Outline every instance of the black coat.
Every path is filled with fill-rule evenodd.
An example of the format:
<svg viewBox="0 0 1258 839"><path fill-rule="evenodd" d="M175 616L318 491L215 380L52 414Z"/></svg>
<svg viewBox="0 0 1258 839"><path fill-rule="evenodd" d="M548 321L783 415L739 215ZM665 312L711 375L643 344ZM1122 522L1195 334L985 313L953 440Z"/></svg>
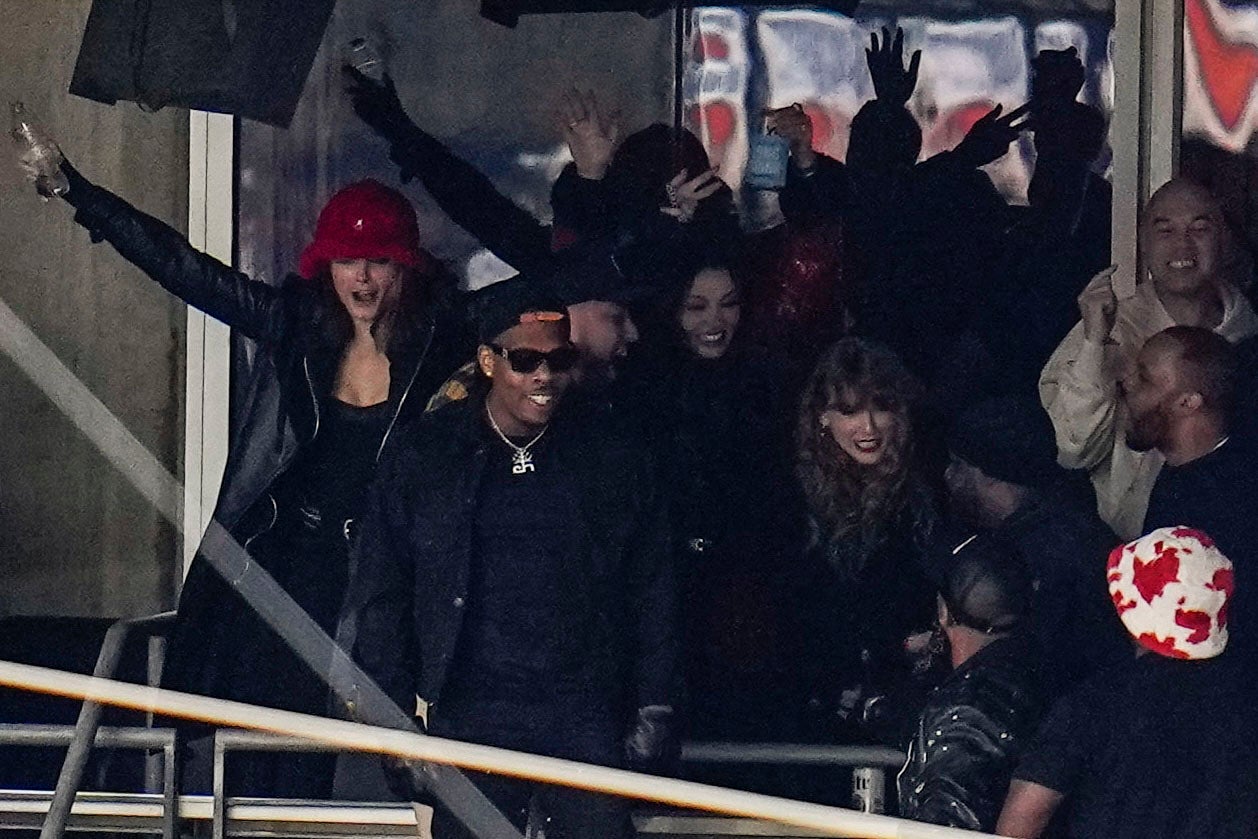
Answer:
<svg viewBox="0 0 1258 839"><path fill-rule="evenodd" d="M1035 668L1037 657L1032 644L1016 636L995 641L958 667L930 697L909 747L909 758L898 779L900 816L913 820L974 830L992 831L1001 809L1016 762L1038 725L1045 703Z"/></svg>
<svg viewBox="0 0 1258 839"><path fill-rule="evenodd" d="M439 703L457 653L468 604L473 559L473 525L479 489L489 456L483 429L483 399L475 395L434 412L410 428L382 462L371 491L356 556L355 584L347 599L344 638L366 673L402 707L413 707L416 694L430 703ZM677 690L676 592L666 511L649 455L637 436L604 407L571 396L549 428L548 441L574 475L585 520L590 577L585 583L605 637L612 640L626 707L673 703Z"/></svg>
<svg viewBox="0 0 1258 839"><path fill-rule="evenodd" d="M214 516L240 543L247 544L275 523L274 485L318 433L321 405L330 398L343 347L328 343L322 330L331 306L341 305L312 282L292 276L282 288L255 281L192 247L179 232L70 170L72 188L66 198L77 209L75 220L89 230L94 241L107 240L126 258L176 296L262 344L252 380L248 384L242 424L235 431ZM163 684L170 688L231 698L236 689L227 680L228 665L239 643L237 618L247 607L199 552L181 591L178 619L164 666ZM426 398L456 365L454 360L468 351L462 337L462 319L454 307L429 305L411 313L388 350L392 372L389 400L395 409L379 450L395 439L399 428L422 413ZM265 556L254 557L265 566Z"/></svg>
<svg viewBox="0 0 1258 839"><path fill-rule="evenodd" d="M903 645L908 636L931 629L936 619L935 591L931 561L932 534L939 520L931 493L923 485L913 485L899 511L864 539L858 531L839 539L826 539L818 533L795 572L796 596L804 650L800 668L806 695L805 726L810 738L900 742L925 687ZM878 719L861 720L862 708L846 709L842 694L859 689L862 701L882 694Z"/></svg>

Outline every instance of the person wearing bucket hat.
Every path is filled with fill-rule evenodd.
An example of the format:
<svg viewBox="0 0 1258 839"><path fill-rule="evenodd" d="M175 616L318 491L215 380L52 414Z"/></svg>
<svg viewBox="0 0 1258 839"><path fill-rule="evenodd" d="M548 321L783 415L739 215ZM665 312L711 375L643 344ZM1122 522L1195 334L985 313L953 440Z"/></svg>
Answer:
<svg viewBox="0 0 1258 839"><path fill-rule="evenodd" d="M1056 811L1064 806L1066 834L1079 839L1119 839L1187 837L1252 837L1258 829L1258 776L1251 767L1258 731L1252 711L1254 692L1243 662L1230 653L1229 609L1236 585L1232 563L1207 534L1187 526L1157 529L1111 552L1107 571L1109 595L1137 653L1127 664L1095 675L1055 707L1017 769L996 830L1001 836L1040 837Z"/></svg>
<svg viewBox="0 0 1258 839"><path fill-rule="evenodd" d="M454 302L439 299L438 264L421 246L415 213L405 196L372 180L351 184L332 196L320 213L311 242L299 258L300 272L278 286L256 281L194 249L179 232L91 182L67 163L64 168L71 187L64 196L94 241L104 240L166 289L260 344L213 516L326 633L335 629L349 573L348 546L362 499L378 458L388 450L397 428L422 412L424 397L455 367L463 319ZM297 658L199 551L184 582L162 675L162 687L309 713L325 713L328 702L324 678ZM232 795L327 798L331 794L334 754L245 754L233 759L227 787ZM182 784L190 791L209 791L211 742L204 727L181 729L188 745Z"/></svg>
<svg viewBox="0 0 1258 839"><path fill-rule="evenodd" d="M658 770L672 752L678 652L677 607L667 513L650 450L632 422L605 402L568 396L577 358L564 305L543 280L519 277L497 283L477 295L477 385L464 397L427 414L386 457L371 491L356 557L360 587L347 597L346 616L357 627L352 652L364 671L404 706L426 701L428 733L445 738L604 765ZM614 839L633 835L625 800L474 772L470 779L523 831L531 801L536 795L548 815L547 832L572 839ZM443 806L436 807L431 835L442 839L468 835Z"/></svg>
<svg viewBox="0 0 1258 839"><path fill-rule="evenodd" d="M950 462L944 474L948 493L949 527L936 564L946 567L993 537L1013 543L1026 559L1036 583L1028 630L1042 646L1044 678L1050 692L1063 692L1097 669L1121 660L1126 654L1125 636L1103 591L1104 560L1117 539L1096 512L1087 484L1057 465L1054 432L1047 414L1034 402L1009 396L986 399L964 410L955 420L948 436Z"/></svg>

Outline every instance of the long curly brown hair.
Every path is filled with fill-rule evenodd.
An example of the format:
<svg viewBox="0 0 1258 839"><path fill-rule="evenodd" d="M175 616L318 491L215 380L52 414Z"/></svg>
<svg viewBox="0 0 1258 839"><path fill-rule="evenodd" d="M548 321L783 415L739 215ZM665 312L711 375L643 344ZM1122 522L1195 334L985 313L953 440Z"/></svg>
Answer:
<svg viewBox="0 0 1258 839"><path fill-rule="evenodd" d="M923 392L919 382L890 349L868 340L849 337L838 341L823 354L804 387L797 418L796 443L796 473L821 536L826 542L855 537L866 546L901 511L912 489L912 433L909 413ZM820 418L826 410L837 408L848 414L866 407L893 412L897 420L888 434L886 454L875 465L860 465L839 446ZM867 551L857 550L857 558Z"/></svg>

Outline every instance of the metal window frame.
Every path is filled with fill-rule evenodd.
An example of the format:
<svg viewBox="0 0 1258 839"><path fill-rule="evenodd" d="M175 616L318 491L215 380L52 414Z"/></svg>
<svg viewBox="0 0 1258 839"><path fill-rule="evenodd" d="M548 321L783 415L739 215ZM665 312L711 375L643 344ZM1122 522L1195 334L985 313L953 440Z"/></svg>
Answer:
<svg viewBox="0 0 1258 839"><path fill-rule="evenodd" d="M182 569L185 575L212 514L227 457L229 434L230 377L230 328L189 305L186 316L185 425ZM231 265L234 259L235 117L228 115L191 110L189 117L189 179L188 240L193 246Z"/></svg>
<svg viewBox="0 0 1258 839"><path fill-rule="evenodd" d="M1114 49L1114 108L1109 134L1113 157L1112 262L1121 266L1134 266L1134 270L1118 272L1116 282L1126 277L1128 281L1144 275L1138 252L1139 209L1159 186L1178 173L1182 125L1184 64L1182 0L1115 0ZM1130 296L1135 287L1117 290L1120 296Z"/></svg>

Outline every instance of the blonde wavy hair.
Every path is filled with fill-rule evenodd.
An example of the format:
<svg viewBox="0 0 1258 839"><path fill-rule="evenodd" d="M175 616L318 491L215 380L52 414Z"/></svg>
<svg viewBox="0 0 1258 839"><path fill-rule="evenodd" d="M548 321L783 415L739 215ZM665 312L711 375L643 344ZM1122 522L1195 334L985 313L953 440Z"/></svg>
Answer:
<svg viewBox="0 0 1258 839"><path fill-rule="evenodd" d="M867 340L848 337L837 342L823 354L804 386L797 417L796 442L796 473L811 512L826 542L855 537L868 546L904 505L912 487L912 432L909 414L923 392L920 383L889 348ZM833 408L850 414L866 407L892 412L897 420L887 433L887 452L875 465L860 465L838 445L828 428L821 426L822 413ZM857 550L854 559L862 565L866 551Z"/></svg>

